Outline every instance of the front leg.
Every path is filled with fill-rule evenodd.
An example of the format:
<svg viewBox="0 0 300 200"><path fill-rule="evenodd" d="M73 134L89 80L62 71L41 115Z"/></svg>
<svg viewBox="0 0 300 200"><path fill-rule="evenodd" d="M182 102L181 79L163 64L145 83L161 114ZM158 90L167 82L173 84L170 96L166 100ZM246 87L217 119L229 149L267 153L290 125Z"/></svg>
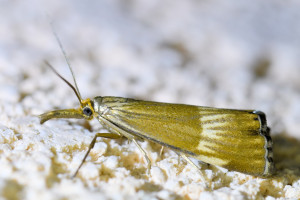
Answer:
<svg viewBox="0 0 300 200"><path fill-rule="evenodd" d="M117 139L123 137L122 135L115 133L97 133L94 137L90 144L88 149L81 163L72 177L74 178L77 174L80 169L85 161L91 150L94 146L98 137L101 137L111 139Z"/></svg>

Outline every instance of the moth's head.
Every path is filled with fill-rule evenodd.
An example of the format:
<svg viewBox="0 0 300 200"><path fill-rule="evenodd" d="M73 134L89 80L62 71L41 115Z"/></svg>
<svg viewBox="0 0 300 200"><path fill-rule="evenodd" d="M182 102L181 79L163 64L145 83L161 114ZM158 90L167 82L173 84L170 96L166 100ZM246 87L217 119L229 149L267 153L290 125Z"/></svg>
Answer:
<svg viewBox="0 0 300 200"><path fill-rule="evenodd" d="M39 115L41 125L42 124L51 119L63 118L67 118L84 119L89 120L93 119L94 115L95 111L94 113L93 102L89 99L84 99L86 100L82 100L81 103L80 107L77 109L66 109L50 111Z"/></svg>
<svg viewBox="0 0 300 200"><path fill-rule="evenodd" d="M80 111L81 109L82 115L83 115L85 119L89 120L93 119L95 111L94 112L93 100L92 102L89 98L85 100L83 100L81 101L81 105L79 109Z"/></svg>
<svg viewBox="0 0 300 200"><path fill-rule="evenodd" d="M41 124L51 119L60 118L68 118L85 119L89 120L93 119L95 111L94 112L93 102L89 98L84 100L85 99L82 99L77 86L74 76L73 76L75 84L75 87L59 74L58 73L47 61L46 63L54 72L57 76L58 76L73 89L74 92L78 99L80 103L80 107L77 109L67 109L50 111L39 115L40 121ZM71 68L70 69L73 75Z"/></svg>

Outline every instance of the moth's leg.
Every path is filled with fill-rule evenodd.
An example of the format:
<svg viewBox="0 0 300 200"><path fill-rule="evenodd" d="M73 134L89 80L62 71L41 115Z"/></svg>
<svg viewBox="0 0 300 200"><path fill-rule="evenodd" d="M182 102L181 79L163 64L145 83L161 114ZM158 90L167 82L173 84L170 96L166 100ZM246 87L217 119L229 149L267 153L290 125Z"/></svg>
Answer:
<svg viewBox="0 0 300 200"><path fill-rule="evenodd" d="M198 170L200 171L201 174L201 168L200 168L191 161L190 158L189 158L184 154L180 153L180 156L186 160L186 162L190 164Z"/></svg>
<svg viewBox="0 0 300 200"><path fill-rule="evenodd" d="M164 150L164 146L162 146L160 150L160 158L162 155Z"/></svg>
<svg viewBox="0 0 300 200"><path fill-rule="evenodd" d="M179 165L181 162L180 158L181 156L182 158L181 153L175 151L175 153L176 153L178 157L177 158L177 164Z"/></svg>
<svg viewBox="0 0 300 200"><path fill-rule="evenodd" d="M136 140L136 136L132 135L131 133L124 130L112 123L103 117L99 116L98 115L98 120L105 126L110 128L111 131L116 132L116 133L125 137L130 141L133 141L135 144L143 154L147 162L147 171L148 175L150 173L151 163L149 158L147 154L143 148L138 144Z"/></svg>
<svg viewBox="0 0 300 200"><path fill-rule="evenodd" d="M118 139L124 136L118 133L98 133L94 136L97 138L97 137L101 137L109 139Z"/></svg>
<svg viewBox="0 0 300 200"><path fill-rule="evenodd" d="M188 158L185 154L181 153L179 153L181 157L185 159L187 163L188 163L195 167L199 172L200 174L201 180L204 184L206 188L207 187L206 183L206 179L205 181L204 176L201 170L201 168L200 168L191 161L190 158Z"/></svg>
<svg viewBox="0 0 300 200"><path fill-rule="evenodd" d="M98 137L102 137L110 139L117 139L123 137L123 136L117 133L97 133L94 137L90 144L88 149L81 163L72 177L74 178L77 174L80 169L85 161L91 150L94 146Z"/></svg>
<svg viewBox="0 0 300 200"><path fill-rule="evenodd" d="M132 140L135 144L143 154L145 159L146 159L147 163L147 173L149 176L151 167L151 162L147 154L143 148L139 145L135 139L131 139L131 142Z"/></svg>

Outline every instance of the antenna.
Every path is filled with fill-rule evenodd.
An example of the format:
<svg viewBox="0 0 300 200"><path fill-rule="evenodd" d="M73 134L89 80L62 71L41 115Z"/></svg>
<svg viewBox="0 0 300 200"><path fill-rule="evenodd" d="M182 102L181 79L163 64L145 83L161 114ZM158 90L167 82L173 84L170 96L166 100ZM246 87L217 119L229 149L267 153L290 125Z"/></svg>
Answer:
<svg viewBox="0 0 300 200"><path fill-rule="evenodd" d="M75 85L75 88L71 85L70 84L70 83L60 76L48 62L45 63L52 68L54 72L68 84L75 92L80 102L80 104L82 99L77 85L77 84L73 71L71 67L71 65L65 51L61 42L56 32L55 31L54 27L52 22L50 22L50 23L52 30L53 33L58 43L61 50L66 61L70 71L73 78L73 81ZM76 88L76 91L75 89Z"/></svg>
<svg viewBox="0 0 300 200"><path fill-rule="evenodd" d="M81 99L80 95L73 85L58 73L51 64L47 61L45 61L45 64L52 69L53 72L58 76L66 83L72 88L78 99L81 104L82 99Z"/></svg>

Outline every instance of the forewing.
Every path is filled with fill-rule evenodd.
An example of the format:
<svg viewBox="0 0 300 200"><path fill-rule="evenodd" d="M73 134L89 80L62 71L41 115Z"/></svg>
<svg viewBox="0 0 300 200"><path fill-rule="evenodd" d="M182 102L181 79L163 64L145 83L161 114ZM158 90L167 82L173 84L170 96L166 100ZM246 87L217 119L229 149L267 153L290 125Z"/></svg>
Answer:
<svg viewBox="0 0 300 200"><path fill-rule="evenodd" d="M228 169L256 175L269 175L268 163L267 159L268 155L272 149L267 149L268 143L266 136L262 135L261 122L259 116L251 111L210 108L179 104L173 104L131 100L127 102L111 102L105 104L110 111L101 116L120 128L133 135L148 139L189 155L205 162L224 167Z"/></svg>

